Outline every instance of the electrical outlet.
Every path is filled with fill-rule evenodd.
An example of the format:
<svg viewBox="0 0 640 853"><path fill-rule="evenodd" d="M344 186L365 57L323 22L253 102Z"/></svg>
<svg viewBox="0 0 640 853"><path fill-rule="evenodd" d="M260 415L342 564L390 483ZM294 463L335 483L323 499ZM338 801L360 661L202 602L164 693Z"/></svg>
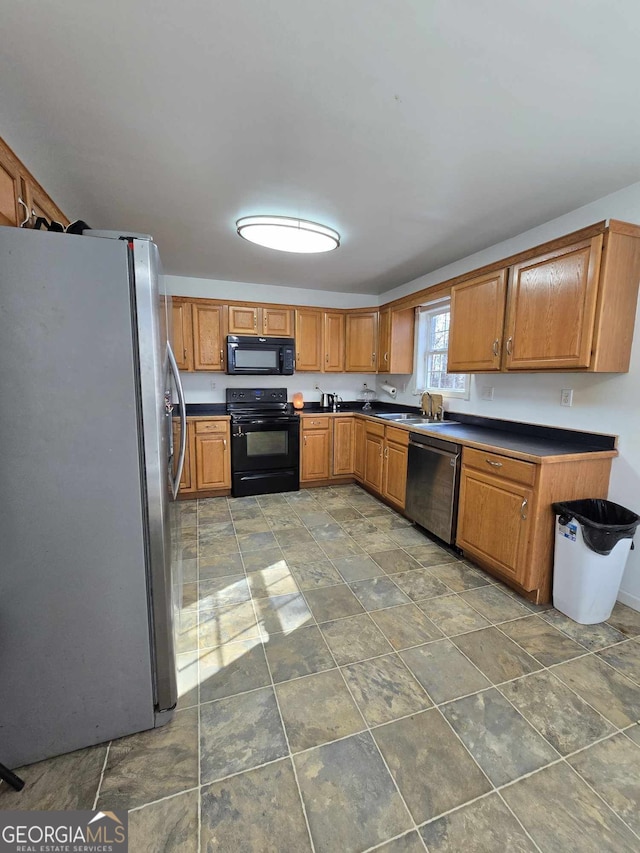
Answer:
<svg viewBox="0 0 640 853"><path fill-rule="evenodd" d="M216 389L216 382L215 380L211 380L210 383L210 388L212 391Z"/></svg>
<svg viewBox="0 0 640 853"><path fill-rule="evenodd" d="M480 394L482 400L491 401L494 399L494 386L482 386Z"/></svg>
<svg viewBox="0 0 640 853"><path fill-rule="evenodd" d="M560 402L561 406L571 407L573 402L573 389L562 389Z"/></svg>

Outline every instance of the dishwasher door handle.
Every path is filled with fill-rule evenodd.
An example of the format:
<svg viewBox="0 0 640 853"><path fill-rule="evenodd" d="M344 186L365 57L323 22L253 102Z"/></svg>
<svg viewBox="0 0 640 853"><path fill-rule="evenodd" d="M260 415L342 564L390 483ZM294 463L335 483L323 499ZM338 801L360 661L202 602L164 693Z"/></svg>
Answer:
<svg viewBox="0 0 640 853"><path fill-rule="evenodd" d="M426 445L416 442L410 440L409 445L417 448L417 449L431 453L435 453L442 456L450 457L452 465L455 465L457 461L460 457L460 453L456 453L451 451L446 451L432 446Z"/></svg>

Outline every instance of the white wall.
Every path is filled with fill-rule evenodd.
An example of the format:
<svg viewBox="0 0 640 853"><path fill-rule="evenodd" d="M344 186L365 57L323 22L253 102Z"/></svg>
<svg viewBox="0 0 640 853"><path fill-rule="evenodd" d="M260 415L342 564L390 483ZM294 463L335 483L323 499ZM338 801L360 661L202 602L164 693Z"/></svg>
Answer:
<svg viewBox="0 0 640 853"><path fill-rule="evenodd" d="M470 399L466 401L451 398L445 401L446 409L481 415L618 435L620 456L613 461L609 498L640 514L640 309L636 317L636 328L630 370L627 374L565 374L479 375L472 377ZM411 282L383 295L382 302L408 294L606 218L611 218L640 223L640 182L618 192ZM619 598L640 611L640 535L637 549L631 552ZM378 387L387 380L399 388L397 402L416 406L418 399L411 394L415 386L414 376L394 376L386 380L378 376ZM574 388L573 408L560 407L560 390L564 388ZM494 400L490 402L479 399L482 386L494 386Z"/></svg>

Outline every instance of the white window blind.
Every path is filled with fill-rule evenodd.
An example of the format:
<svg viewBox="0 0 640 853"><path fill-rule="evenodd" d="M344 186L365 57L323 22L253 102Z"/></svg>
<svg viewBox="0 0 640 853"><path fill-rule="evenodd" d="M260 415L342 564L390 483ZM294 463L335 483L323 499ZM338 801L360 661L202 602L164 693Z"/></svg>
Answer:
<svg viewBox="0 0 640 853"><path fill-rule="evenodd" d="M416 383L417 389L437 392L449 397L469 398L469 374L447 373L450 315L450 302L448 298L425 306L420 306L417 310L418 345L416 349Z"/></svg>

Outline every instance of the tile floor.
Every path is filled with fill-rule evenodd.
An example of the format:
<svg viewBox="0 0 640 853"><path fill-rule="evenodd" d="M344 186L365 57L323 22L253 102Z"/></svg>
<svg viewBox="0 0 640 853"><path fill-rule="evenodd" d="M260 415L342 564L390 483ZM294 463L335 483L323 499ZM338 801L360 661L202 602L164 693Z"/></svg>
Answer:
<svg viewBox="0 0 640 853"><path fill-rule="evenodd" d="M129 808L132 853L151 851L256 851L339 853L377 849L390 853L482 851L639 851L640 843L640 614L618 603L608 624L581 627L552 609L530 605L485 574L428 539L401 517L354 485L255 498L202 500L180 504L184 566L179 665L182 698L170 725L24 768L27 786L21 795L0 787L0 808Z"/></svg>

